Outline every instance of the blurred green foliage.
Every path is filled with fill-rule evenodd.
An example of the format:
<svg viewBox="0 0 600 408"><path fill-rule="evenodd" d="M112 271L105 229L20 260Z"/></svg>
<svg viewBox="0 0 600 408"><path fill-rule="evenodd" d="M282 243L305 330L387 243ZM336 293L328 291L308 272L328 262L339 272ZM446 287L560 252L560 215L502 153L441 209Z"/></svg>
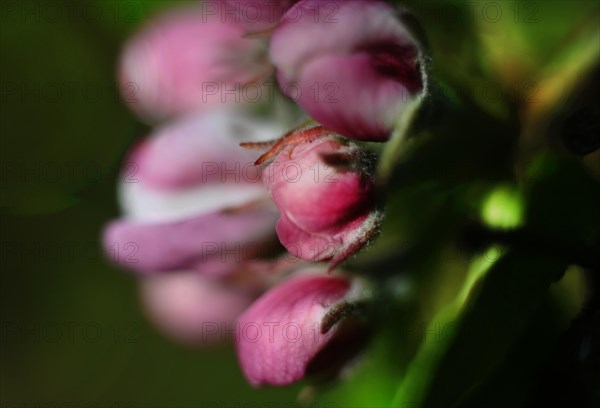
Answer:
<svg viewBox="0 0 600 408"><path fill-rule="evenodd" d="M600 371L597 347L584 363L574 358L556 363L565 351L565 339L574 334L573 322L590 292L583 270L568 265L581 265L597 275L600 240L600 158L598 149L599 127L594 114L580 115L579 110L598 112L598 88L588 88L597 81L600 58L600 10L598 2L531 1L437 2L398 2L416 14L423 27L431 54L430 67L434 109L423 108L416 127L398 132L398 155L385 195L386 217L379 240L355 261L357 270L369 267L382 292L390 294L385 306L372 311L381 328L366 356L349 380L324 394L349 406L442 407L471 407L594 406L599 400ZM587 322L587 332L597 341L597 317ZM570 369L551 381L544 373ZM577 131L571 131L573 114L578 114ZM581 374L586 363L591 367L586 375ZM596 148L573 150L583 144Z"/></svg>

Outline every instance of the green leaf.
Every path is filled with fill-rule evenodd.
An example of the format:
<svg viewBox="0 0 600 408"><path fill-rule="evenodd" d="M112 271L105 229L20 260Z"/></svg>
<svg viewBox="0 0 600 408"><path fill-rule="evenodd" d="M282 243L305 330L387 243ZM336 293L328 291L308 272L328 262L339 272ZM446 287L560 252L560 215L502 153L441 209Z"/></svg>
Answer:
<svg viewBox="0 0 600 408"><path fill-rule="evenodd" d="M393 405L400 408L403 403L412 403L425 407L457 407L494 371L511 349L537 310L551 283L558 279L564 270L564 266L545 258L533 258L526 250L510 251L487 270L481 259L474 261L463 291L452 307L444 308L434 320L436 324L455 324L456 331L441 342L428 341L424 343L410 366L406 377L401 383ZM477 290L473 291L474 284L480 280Z"/></svg>

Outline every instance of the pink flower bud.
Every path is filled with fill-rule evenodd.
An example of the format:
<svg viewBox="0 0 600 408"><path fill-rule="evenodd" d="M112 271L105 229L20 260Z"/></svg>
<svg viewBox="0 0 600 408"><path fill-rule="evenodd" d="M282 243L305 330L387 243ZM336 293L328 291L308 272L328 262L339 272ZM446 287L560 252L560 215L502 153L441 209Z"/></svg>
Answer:
<svg viewBox="0 0 600 408"><path fill-rule="evenodd" d="M238 357L243 371L250 383L256 386L261 384L286 385L294 382L304 377L311 362L336 336L340 328L338 323L329 328L325 318L336 304L351 297L361 290L358 286L354 287L351 281L342 277L324 275L320 273L294 277L267 292L249 307L239 318L236 327L236 337Z"/></svg>
<svg viewBox="0 0 600 408"><path fill-rule="evenodd" d="M229 338L235 320L252 301L252 296L246 292L213 280L207 279L192 272L183 272L151 277L141 280L140 286L141 299L149 319L168 336L178 341L191 345L206 346L221 342Z"/></svg>
<svg viewBox="0 0 600 408"><path fill-rule="evenodd" d="M392 6L380 1L358 0L349 1L333 0L302 0L289 10L273 33L270 45L270 57L277 69L278 80L284 93L296 100L303 109L324 126L351 138L368 141L386 141L399 114L409 101L422 95L424 84L420 66L422 58L417 43L403 24Z"/></svg>
<svg viewBox="0 0 600 408"><path fill-rule="evenodd" d="M332 267L363 247L377 230L380 213L374 209L374 183L369 173L371 164L369 153L320 126L298 132L280 141L267 155L275 155L274 159L263 171L263 180L281 214L276 227L280 241L289 252L302 259L312 261L332 261Z"/></svg>
<svg viewBox="0 0 600 408"><path fill-rule="evenodd" d="M110 224L104 232L104 245L111 258L129 268L143 272L197 269L207 275L223 275L238 267L244 255L256 252L250 245L256 246L273 236L277 212L269 201L258 171L253 164L254 154L239 147L240 141L257 138L272 138L281 133L281 129L254 121L234 111L226 110L187 118L161 128L136 148L125 165L120 180L120 198L126 217Z"/></svg>
<svg viewBox="0 0 600 408"><path fill-rule="evenodd" d="M145 119L153 120L184 113L214 105L243 101L240 95L240 89L249 83L261 80L270 74L271 69L265 58L264 44L258 40L244 38L244 27L230 20L222 21L206 14L201 6L179 8L150 22L128 42L122 54L119 69L121 91L124 99L135 112ZM256 94L244 98L255 102Z"/></svg>

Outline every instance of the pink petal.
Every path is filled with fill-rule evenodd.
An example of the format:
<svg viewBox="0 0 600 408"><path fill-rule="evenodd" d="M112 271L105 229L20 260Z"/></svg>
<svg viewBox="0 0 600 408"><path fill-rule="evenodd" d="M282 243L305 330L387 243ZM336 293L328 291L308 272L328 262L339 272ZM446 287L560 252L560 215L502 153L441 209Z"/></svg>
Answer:
<svg viewBox="0 0 600 408"><path fill-rule="evenodd" d="M350 291L351 283L345 278L318 274L292 278L269 291L250 306L238 320L236 337L238 356L247 379L254 385L268 384L277 385L284 385L292 383L303 377L310 362L333 338L337 330L337 325L326 333L321 333L321 324L326 313Z"/></svg>
<svg viewBox="0 0 600 408"><path fill-rule="evenodd" d="M271 59L277 68L295 77L304 62L321 55L348 55L361 48L384 42L410 46L415 43L407 29L399 22L395 10L388 4L382 1L370 0L301 0L288 11L272 36L269 46Z"/></svg>
<svg viewBox="0 0 600 408"><path fill-rule="evenodd" d="M251 302L253 298L250 294L210 279L205 278L193 272L184 272L158 276L143 279L140 284L141 298L148 317L168 336L187 344L198 345L209 345L230 339L234 321Z"/></svg>
<svg viewBox="0 0 600 408"><path fill-rule="evenodd" d="M335 255L343 245L341 239L335 234L318 234L309 232L299 226L284 214L283 214L277 222L276 229L278 237L281 243L286 249L289 252L297 258L312 262L316 262L327 261Z"/></svg>
<svg viewBox="0 0 600 408"><path fill-rule="evenodd" d="M244 39L244 27L231 21L222 21L218 18L209 18L201 6L185 6L178 8L151 21L127 43L121 58L119 72L122 93L125 100L134 111L144 118L152 120L189 112L209 106L236 102L235 92L228 95L221 91L243 85L268 75L269 66L261 56L261 44L255 40ZM218 92L208 88L217 83Z"/></svg>
<svg viewBox="0 0 600 408"><path fill-rule="evenodd" d="M419 58L417 44L398 17L394 8L381 1L359 0L350 1L302 0L286 13L281 24L274 31L270 44L270 57L277 69L277 77L283 92L296 100L301 107L315 119L326 127L351 138L370 141L386 141L399 113L424 87L417 62Z"/></svg>
<svg viewBox="0 0 600 408"><path fill-rule="evenodd" d="M259 184L260 178L253 164L256 159L256 153L239 147L240 142L268 140L279 137L285 129L275 123L269 124L259 121L233 109L219 109L181 119L159 128L147 139L137 147L124 166L122 181L130 184L141 183L150 188L161 190L169 190L180 189L202 183L223 183L228 182L241 183L246 182Z"/></svg>
<svg viewBox="0 0 600 408"><path fill-rule="evenodd" d="M283 214L277 222L276 231L281 243L290 253L301 259L313 262L331 261L330 270L367 245L372 238L377 234L381 220L381 214L377 211L364 214L334 230L330 230L326 235L307 231Z"/></svg>
<svg viewBox="0 0 600 408"><path fill-rule="evenodd" d="M120 179L119 198L126 216L132 219L157 223L176 221L206 213L243 205L267 197L262 183L260 172L254 164L256 153L242 148L238 143L249 140L258 141L275 138L284 132L284 127L276 122L266 124L234 109L220 109L180 119L157 130L149 137L135 147L124 164Z"/></svg>
<svg viewBox="0 0 600 408"><path fill-rule="evenodd" d="M297 80L297 84L303 91L296 101L310 115L316 120L332 130L355 139L374 141L386 141L398 115L413 96L402 82L378 72L373 68L371 56L364 51L352 55L338 56L322 56L306 62ZM280 84L285 89L288 85L280 74ZM308 91L317 86L320 94Z"/></svg>
<svg viewBox="0 0 600 408"><path fill-rule="evenodd" d="M272 234L276 214L271 206L236 212L220 212L201 215L180 221L156 224L130 221L115 221L107 226L103 239L105 251L112 260L134 270L147 273L152 272L185 269L196 266L204 273L209 274L216 269L222 274L244 261L244 253L254 250ZM212 264L209 268L203 269L204 264Z"/></svg>
<svg viewBox="0 0 600 408"><path fill-rule="evenodd" d="M345 171L326 164L324 158L327 154L350 155L357 153L356 146L351 147L332 137L327 137L314 142L293 147L290 154L283 153L271 164L266 172L265 183L269 186L272 197L279 209L302 228L315 233L326 232L330 229L335 229L348 222L369 209L373 203L373 185L370 179L357 171L349 170Z"/></svg>

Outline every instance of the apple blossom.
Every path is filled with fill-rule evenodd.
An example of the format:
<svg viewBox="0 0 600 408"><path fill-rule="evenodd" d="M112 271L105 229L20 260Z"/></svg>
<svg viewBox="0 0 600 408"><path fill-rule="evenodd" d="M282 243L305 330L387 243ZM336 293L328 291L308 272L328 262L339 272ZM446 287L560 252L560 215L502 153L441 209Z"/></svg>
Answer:
<svg viewBox="0 0 600 408"><path fill-rule="evenodd" d="M231 20L222 21L214 17L207 16L201 6L186 6L157 17L138 32L125 46L120 60L119 75L121 89L124 99L133 110L143 118L152 121L220 104L241 101L241 88L251 83L262 81L270 75L271 68L266 59L265 45L259 40L244 38L245 28ZM256 102L254 93L251 102Z"/></svg>
<svg viewBox="0 0 600 408"><path fill-rule="evenodd" d="M246 138L273 137L282 131L274 125L262 124L231 110L219 110L209 114L195 115L162 127L135 148L124 168L120 183L120 195L125 214L123 218L110 224L104 232L105 247L114 260L129 268L146 273L186 269L197 269L208 275L223 275L238 267L243 255L252 255L256 250L257 243L267 242L272 235L277 212L269 201L258 173L252 164L254 156L237 145Z"/></svg>
<svg viewBox="0 0 600 408"><path fill-rule="evenodd" d="M312 360L334 340L343 323L340 319L327 319L337 305L361 296L362 289L360 284L344 277L327 275L321 271L305 272L301 275L292 277L269 291L252 304L238 319L236 338L238 356L244 373L251 384L256 386L264 384L277 385L287 385L303 378L306 374Z"/></svg>
<svg viewBox="0 0 600 408"><path fill-rule="evenodd" d="M281 214L276 227L279 239L289 252L300 258L314 262L331 261L333 267L363 247L376 233L381 216L375 205L375 187L371 175L372 157L366 150L322 127L316 127L298 131L283 139L258 161L268 158L269 162L263 169L263 180Z"/></svg>
<svg viewBox="0 0 600 408"><path fill-rule="evenodd" d="M314 373L336 372L364 338L366 319L354 319L370 299L362 279L345 275L335 267L370 243L378 232L382 218L375 181L376 155L350 139L385 142L404 108L427 93L421 48L393 7L379 0L212 0L161 15L134 36L123 50L119 70L122 94L135 112L149 121L167 120L131 150L122 167L118 193L124 216L105 227L103 242L106 251L116 263L139 272L141 301L148 316L164 333L186 344L200 345L222 340L235 327L236 347L243 372L252 385L287 385ZM231 95L240 87L267 79L275 70L281 90L321 124L302 127L285 133L286 126L256 120L224 98L223 92L213 92L215 84ZM286 104L260 105L260 112L276 117ZM307 262L329 262L328 267L304 268ZM239 146L261 148L262 157ZM271 35L268 51L265 38Z"/></svg>
<svg viewBox="0 0 600 408"><path fill-rule="evenodd" d="M401 20L397 11L390 5L381 1L367 0L344 1L340 0L301 0L288 11L272 34L270 45L270 57L276 68L278 80L282 91L295 100L307 113L324 126L350 138L368 141L386 141L399 115L409 102L422 95L426 84L422 73L423 59L418 43Z"/></svg>

